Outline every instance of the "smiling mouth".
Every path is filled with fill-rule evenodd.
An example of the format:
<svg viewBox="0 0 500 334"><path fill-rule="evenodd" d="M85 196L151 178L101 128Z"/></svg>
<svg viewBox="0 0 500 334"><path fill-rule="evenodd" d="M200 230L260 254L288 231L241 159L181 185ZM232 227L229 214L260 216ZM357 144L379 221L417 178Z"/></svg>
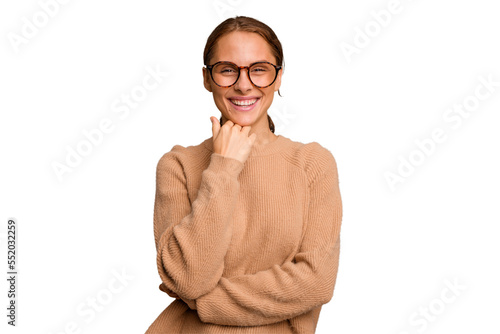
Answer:
<svg viewBox="0 0 500 334"><path fill-rule="evenodd" d="M231 102L236 105L241 106L250 106L256 103L259 99L243 100L238 100L230 99Z"/></svg>

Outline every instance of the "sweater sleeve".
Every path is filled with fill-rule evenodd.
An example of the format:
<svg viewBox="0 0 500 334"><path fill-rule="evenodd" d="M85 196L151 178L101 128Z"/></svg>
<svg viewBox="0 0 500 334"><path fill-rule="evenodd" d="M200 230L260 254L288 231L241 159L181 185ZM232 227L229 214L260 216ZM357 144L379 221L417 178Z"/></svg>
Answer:
<svg viewBox="0 0 500 334"><path fill-rule="evenodd" d="M241 326L266 325L295 317L329 302L332 297L337 275L340 246L340 231L342 215L342 207L336 163L332 154L328 150L326 166L309 186L310 199L307 217L307 225L301 245L295 257L290 261L253 274L235 276L227 278L222 277L215 289L197 299L196 306L199 317L204 322L222 325Z"/></svg>
<svg viewBox="0 0 500 334"><path fill-rule="evenodd" d="M232 233L232 214L237 201L240 187L238 177L244 166L242 162L216 153L212 153L208 167L203 171L197 197L192 203L188 195L187 184L184 167L179 159L179 149L173 150L163 155L157 165L156 182L156 191L154 207L154 232L157 251L157 265L159 274L163 283L167 289L176 293L184 300L193 300L213 289L221 278L224 266L224 258L230 242Z"/></svg>

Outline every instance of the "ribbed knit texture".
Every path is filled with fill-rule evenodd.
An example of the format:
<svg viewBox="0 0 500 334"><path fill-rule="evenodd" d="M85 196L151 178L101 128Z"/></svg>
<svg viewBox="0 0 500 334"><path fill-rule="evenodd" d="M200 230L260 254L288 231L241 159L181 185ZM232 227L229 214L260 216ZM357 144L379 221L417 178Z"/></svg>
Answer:
<svg viewBox="0 0 500 334"><path fill-rule="evenodd" d="M176 145L159 160L157 167L154 212L154 234L157 252L158 271L161 279L160 290L174 292L181 297L170 303L149 327L145 334L176 333L251 333L256 334L277 333L314 334L322 305L330 301L333 295L338 269L342 207L336 161L330 151L316 142L304 144L279 135L273 142L263 145L254 145L245 163L214 153L212 136L198 145L185 147Z"/></svg>

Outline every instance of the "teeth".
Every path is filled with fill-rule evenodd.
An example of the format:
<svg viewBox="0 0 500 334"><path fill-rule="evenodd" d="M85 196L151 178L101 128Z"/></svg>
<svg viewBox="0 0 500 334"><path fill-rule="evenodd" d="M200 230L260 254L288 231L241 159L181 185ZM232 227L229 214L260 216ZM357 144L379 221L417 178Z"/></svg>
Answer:
<svg viewBox="0 0 500 334"><path fill-rule="evenodd" d="M258 99L254 99L250 100L230 100L235 104L241 106L246 106L253 105L257 100Z"/></svg>

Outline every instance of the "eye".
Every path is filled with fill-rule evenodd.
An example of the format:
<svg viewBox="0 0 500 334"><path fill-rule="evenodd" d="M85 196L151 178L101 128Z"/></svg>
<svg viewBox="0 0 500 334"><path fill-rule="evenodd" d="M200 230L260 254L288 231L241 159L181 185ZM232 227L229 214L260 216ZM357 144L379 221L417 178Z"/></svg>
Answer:
<svg viewBox="0 0 500 334"><path fill-rule="evenodd" d="M226 76L236 76L238 73L238 68L230 64L219 64L215 69L216 73Z"/></svg>
<svg viewBox="0 0 500 334"><path fill-rule="evenodd" d="M262 74L267 73L271 71L271 66L267 64L256 64L258 65L254 65L251 69L251 72L255 74Z"/></svg>

